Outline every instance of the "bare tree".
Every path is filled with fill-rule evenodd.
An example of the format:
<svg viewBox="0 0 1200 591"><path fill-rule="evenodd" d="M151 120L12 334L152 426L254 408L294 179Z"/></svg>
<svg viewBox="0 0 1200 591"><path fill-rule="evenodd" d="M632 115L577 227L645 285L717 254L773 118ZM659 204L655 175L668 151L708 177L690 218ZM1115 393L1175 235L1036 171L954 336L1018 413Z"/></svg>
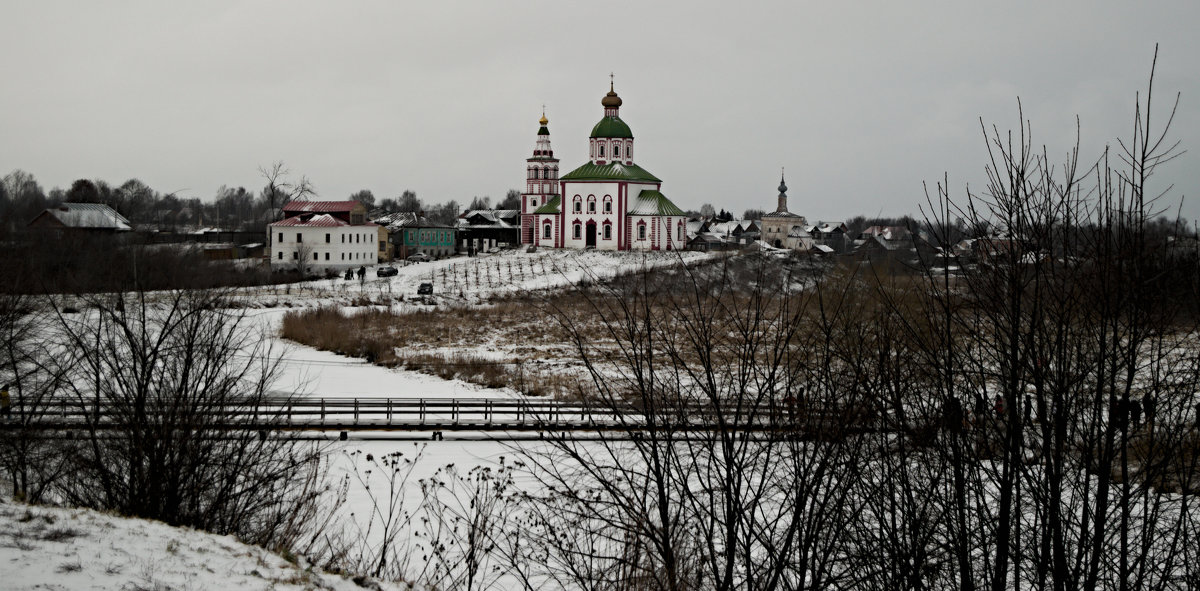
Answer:
<svg viewBox="0 0 1200 591"><path fill-rule="evenodd" d="M69 314L57 306L56 356L46 361L47 372L63 376L58 395L65 403L92 410L71 454L71 475L59 481L54 492L73 505L110 510L231 535L269 547L291 548L302 538L319 511L318 500L327 486L321 477L320 448L288 438L271 436L269 422L283 420L260 410L279 366L266 340L255 334L240 312L222 308L223 292L178 292L87 297L88 314Z"/></svg>

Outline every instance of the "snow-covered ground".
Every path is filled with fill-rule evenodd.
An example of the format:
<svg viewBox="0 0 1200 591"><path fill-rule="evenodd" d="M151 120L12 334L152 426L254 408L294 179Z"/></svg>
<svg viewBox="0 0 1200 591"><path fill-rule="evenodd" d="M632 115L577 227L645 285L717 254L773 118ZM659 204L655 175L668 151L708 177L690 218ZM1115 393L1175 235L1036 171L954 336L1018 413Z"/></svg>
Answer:
<svg viewBox="0 0 1200 591"><path fill-rule="evenodd" d="M495 296L514 294L590 281L604 280L641 269L694 263L719 255L689 251L657 252L621 252L542 249L534 253L518 250L508 250L497 254L474 257L453 257L425 263L396 262L389 265L398 268L398 275L388 278L377 278L376 269L385 265L368 268L364 281L337 278L308 281L295 284L238 289L234 298L239 304L252 307L307 306L368 300L373 302L411 300L417 297L417 290L421 283L432 283L434 290L434 300L443 303L482 303Z"/></svg>
<svg viewBox="0 0 1200 591"><path fill-rule="evenodd" d="M212 589L277 590L326 589L340 591L360 591L364 587L346 578L305 568L261 548L240 543L232 537L173 527L158 522L120 517L88 510L56 508L5 503L0 506L0 588L11 590L208 590ZM366 588L399 589L408 587L364 580Z"/></svg>

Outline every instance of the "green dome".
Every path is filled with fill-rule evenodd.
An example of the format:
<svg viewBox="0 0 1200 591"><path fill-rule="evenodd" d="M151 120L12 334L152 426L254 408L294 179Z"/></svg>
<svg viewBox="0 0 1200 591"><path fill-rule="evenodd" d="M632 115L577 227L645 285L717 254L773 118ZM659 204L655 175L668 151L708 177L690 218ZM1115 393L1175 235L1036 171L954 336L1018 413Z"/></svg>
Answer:
<svg viewBox="0 0 1200 591"><path fill-rule="evenodd" d="M619 117L613 116L606 116L599 121L594 127L590 136L592 138L633 138L632 132L627 124L622 121Z"/></svg>

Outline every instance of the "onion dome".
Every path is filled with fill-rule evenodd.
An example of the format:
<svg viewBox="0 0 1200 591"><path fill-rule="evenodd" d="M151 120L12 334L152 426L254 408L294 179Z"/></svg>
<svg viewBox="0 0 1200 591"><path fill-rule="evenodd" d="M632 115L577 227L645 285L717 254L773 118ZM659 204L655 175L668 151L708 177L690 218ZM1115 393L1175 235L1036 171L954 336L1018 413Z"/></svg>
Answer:
<svg viewBox="0 0 1200 591"><path fill-rule="evenodd" d="M610 81L610 90L601 101L602 105L606 108L617 108L622 105L622 101L614 90Z"/></svg>
<svg viewBox="0 0 1200 591"><path fill-rule="evenodd" d="M545 126L548 124L548 120L544 114L543 114L541 118L539 119L539 123L541 126Z"/></svg>

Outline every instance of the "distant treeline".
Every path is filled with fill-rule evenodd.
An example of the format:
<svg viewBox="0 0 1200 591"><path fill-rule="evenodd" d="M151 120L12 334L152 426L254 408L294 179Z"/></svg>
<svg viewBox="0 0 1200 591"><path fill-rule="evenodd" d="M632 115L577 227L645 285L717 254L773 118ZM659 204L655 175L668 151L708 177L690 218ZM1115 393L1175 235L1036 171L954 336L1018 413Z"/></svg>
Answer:
<svg viewBox="0 0 1200 591"><path fill-rule="evenodd" d="M257 192L243 187L221 186L212 199L179 196L174 192L159 192L136 178L115 186L103 180L78 179L66 190L56 187L46 192L32 174L18 169L3 177L0 187L0 233L7 236L22 229L43 210L65 202L98 203L110 206L139 228L166 231L206 227L245 231L264 231L265 225L278 219L280 208L291 199L319 197L308 179L290 180L286 169L277 164L261 171L267 184ZM362 190L346 197L323 196L318 198L354 200L361 202L371 211L381 214L405 211L422 212L432 221L449 224L462 212L462 206L456 199L441 203L424 203L413 191L407 190L397 197L379 199L369 190ZM495 208L520 208L520 191L508 190L504 199L494 204ZM490 196L477 197L468 202L467 209L485 209L493 207Z"/></svg>

